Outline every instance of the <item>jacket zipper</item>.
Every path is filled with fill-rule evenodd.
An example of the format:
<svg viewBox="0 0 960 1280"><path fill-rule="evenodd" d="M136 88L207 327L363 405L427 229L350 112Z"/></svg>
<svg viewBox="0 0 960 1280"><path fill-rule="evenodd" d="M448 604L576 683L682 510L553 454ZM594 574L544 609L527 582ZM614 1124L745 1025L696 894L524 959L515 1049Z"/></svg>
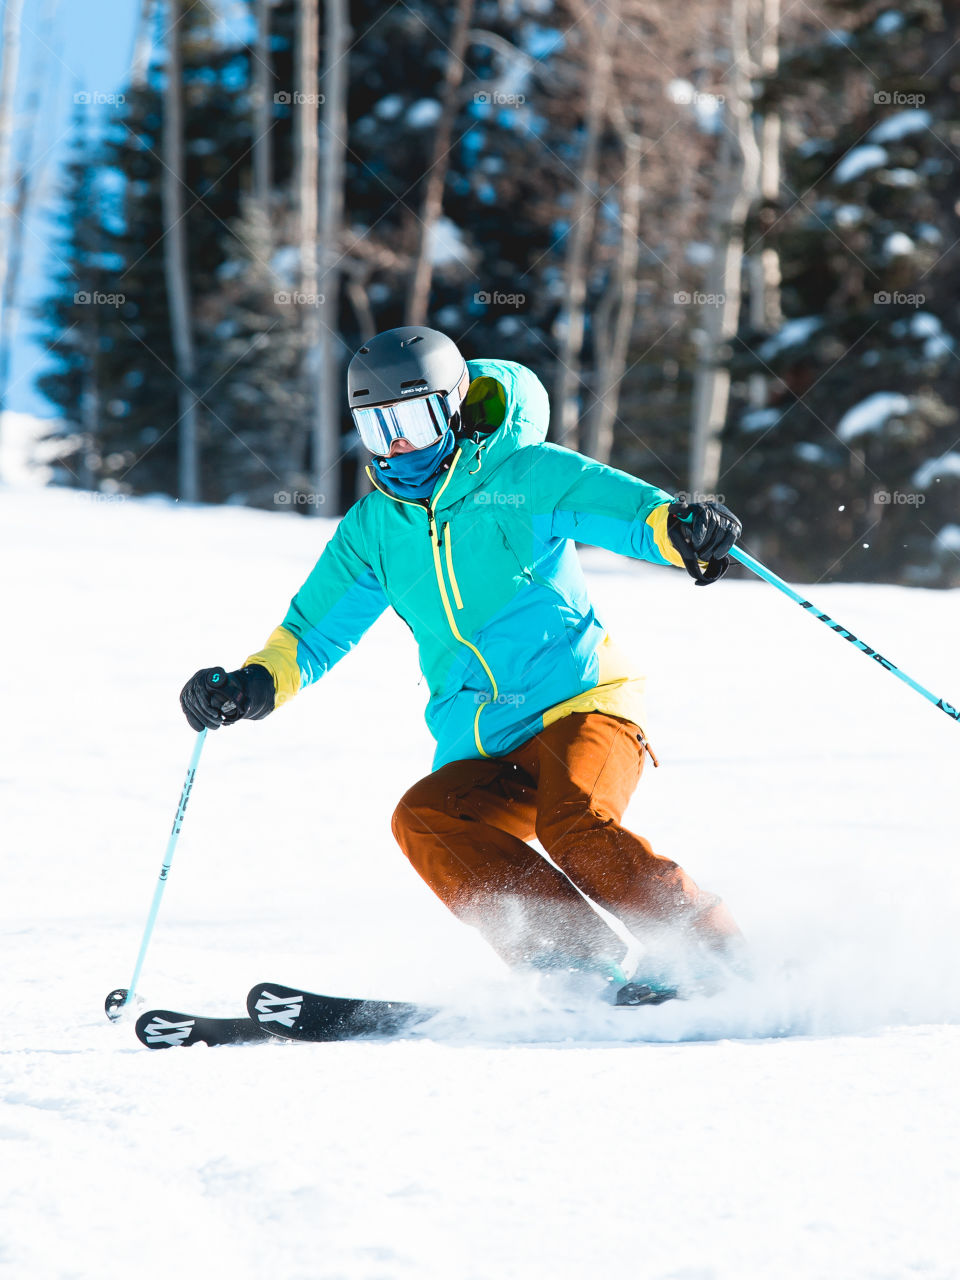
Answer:
<svg viewBox="0 0 960 1280"><path fill-rule="evenodd" d="M452 588L457 609L462 611L463 603L454 571L452 556L452 531L449 521L444 527L443 533L445 534L446 540L444 545L446 562L448 574Z"/></svg>
<svg viewBox="0 0 960 1280"><path fill-rule="evenodd" d="M493 702L499 699L499 691L494 675L479 649L461 634L457 626L444 577L440 551L441 537L437 527L434 508L429 501L422 503L399 498L377 484L372 471L368 466L367 474L375 488L394 500L408 505L421 506L426 510L436 576L441 599L450 630L456 639L472 651L480 663L491 685ZM445 527L447 537L446 555L451 582L457 609L463 609L463 602L453 571L450 543L450 528L449 521ZM479 732L479 718L488 702L481 702L478 706L474 721L474 733L475 743L481 756L488 759L488 754L483 748ZM454 457L445 479L436 495L438 502L451 477L460 455L459 449Z"/></svg>

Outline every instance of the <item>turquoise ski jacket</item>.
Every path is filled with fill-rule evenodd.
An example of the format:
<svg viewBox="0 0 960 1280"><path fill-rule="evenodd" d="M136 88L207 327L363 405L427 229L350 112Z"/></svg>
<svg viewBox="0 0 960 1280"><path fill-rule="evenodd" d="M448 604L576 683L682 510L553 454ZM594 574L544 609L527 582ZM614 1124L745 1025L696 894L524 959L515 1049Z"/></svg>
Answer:
<svg viewBox="0 0 960 1280"><path fill-rule="evenodd" d="M368 470L375 489L348 510L266 647L246 660L266 667L273 677L278 705L320 677L345 655L389 605L412 630L430 695L425 720L437 744L434 768L458 759L503 755L563 715L595 709L642 724L643 678L613 645L591 604L574 543L581 542L658 564L682 565L665 532L669 493L565 448L545 443L549 414L547 392L531 370L510 361L469 360L471 379L464 420L480 425L471 438L462 440L428 501L401 501L379 485L375 467Z"/></svg>

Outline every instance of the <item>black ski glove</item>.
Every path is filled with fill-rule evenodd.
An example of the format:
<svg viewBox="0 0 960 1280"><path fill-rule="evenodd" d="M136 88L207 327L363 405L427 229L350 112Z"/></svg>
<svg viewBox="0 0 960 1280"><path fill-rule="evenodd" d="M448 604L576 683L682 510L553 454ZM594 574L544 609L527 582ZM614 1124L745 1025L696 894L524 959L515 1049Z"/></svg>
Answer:
<svg viewBox="0 0 960 1280"><path fill-rule="evenodd" d="M199 670L185 685L180 696L181 706L190 726L199 733L205 728L216 729L222 724L232 724L241 718L262 719L273 711L275 692L273 678L265 667L256 664L228 673L219 667Z"/></svg>
<svg viewBox="0 0 960 1280"><path fill-rule="evenodd" d="M730 562L729 551L742 533L741 521L724 505L718 502L688 503L685 499L674 501L668 508L667 532L672 544L680 554L687 572L694 578L697 585L708 585L722 577L727 572ZM699 561L708 561L706 571L701 570Z"/></svg>

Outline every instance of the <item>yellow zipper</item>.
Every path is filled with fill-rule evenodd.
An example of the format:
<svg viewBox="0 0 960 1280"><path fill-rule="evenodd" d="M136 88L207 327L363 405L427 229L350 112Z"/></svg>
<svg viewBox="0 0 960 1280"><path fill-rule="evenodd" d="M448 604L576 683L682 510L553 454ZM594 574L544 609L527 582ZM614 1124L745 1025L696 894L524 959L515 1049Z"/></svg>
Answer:
<svg viewBox="0 0 960 1280"><path fill-rule="evenodd" d="M463 603L454 571L452 559L452 535L451 526L449 521L444 527L446 564L454 595L454 599L458 610L463 609Z"/></svg>
<svg viewBox="0 0 960 1280"><path fill-rule="evenodd" d="M492 701L497 701L499 696L498 686L491 670L479 649L463 636L457 627L444 578L433 504L428 504L426 510L436 576L444 611L451 631L457 640L472 651L480 663L492 686ZM450 522L444 527L447 538L446 556L456 607L462 610L463 604L453 570L450 546ZM479 733L479 717L488 702L481 702L478 706L474 722L474 734L476 747L483 758L490 758L482 745ZM371 468L367 467L366 472L373 485L381 492L397 501L422 508L422 504L399 498L377 484ZM437 492L435 502L438 502L451 478L461 454L458 448L443 484Z"/></svg>

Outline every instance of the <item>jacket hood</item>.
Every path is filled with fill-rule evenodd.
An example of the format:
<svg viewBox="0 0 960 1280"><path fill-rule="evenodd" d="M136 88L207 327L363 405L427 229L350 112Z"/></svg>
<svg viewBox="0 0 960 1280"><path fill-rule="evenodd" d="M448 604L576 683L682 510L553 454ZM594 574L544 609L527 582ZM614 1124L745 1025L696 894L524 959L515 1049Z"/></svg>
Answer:
<svg viewBox="0 0 960 1280"><path fill-rule="evenodd" d="M505 402L502 423L477 442L468 438L459 441L455 473L443 492L440 506L445 506L458 500L482 483L510 454L526 446L542 443L546 437L549 424L549 398L543 384L532 371L519 363L501 360L469 360L467 366L472 383L477 379L486 377L496 380L503 389Z"/></svg>

